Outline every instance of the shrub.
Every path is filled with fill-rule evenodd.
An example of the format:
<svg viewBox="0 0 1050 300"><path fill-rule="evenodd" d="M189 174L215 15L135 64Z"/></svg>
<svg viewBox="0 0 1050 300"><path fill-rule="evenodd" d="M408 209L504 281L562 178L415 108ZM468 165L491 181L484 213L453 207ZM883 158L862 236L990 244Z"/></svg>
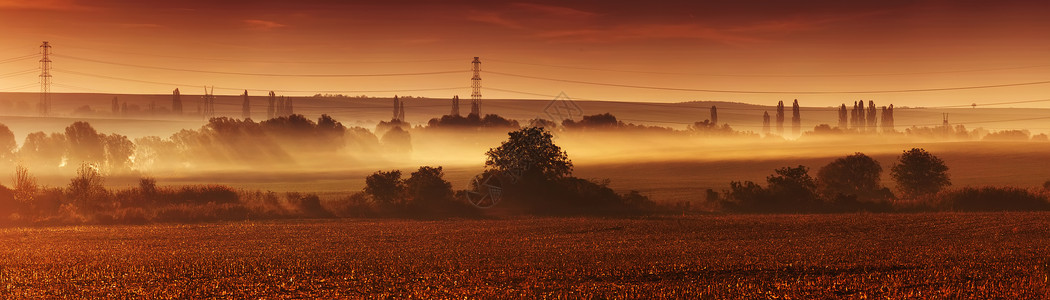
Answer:
<svg viewBox="0 0 1050 300"><path fill-rule="evenodd" d="M381 205L387 206L401 203L403 201L404 185L401 179L401 172L397 170L386 172L378 171L366 177L366 184L364 191L373 197L374 200Z"/></svg>
<svg viewBox="0 0 1050 300"><path fill-rule="evenodd" d="M331 213L326 210L321 204L318 195L314 194L309 194L305 195L298 193L287 193L286 196L287 201L294 210L306 217L330 217Z"/></svg>
<svg viewBox="0 0 1050 300"><path fill-rule="evenodd" d="M90 211L105 209L114 207L114 202L109 192L104 186L104 178L94 166L86 164L82 164L77 171L77 175L70 182L67 189L68 194L72 204L80 208Z"/></svg>
<svg viewBox="0 0 1050 300"><path fill-rule="evenodd" d="M1027 211L1050 210L1050 204L1046 195L1034 193L1028 190L1014 187L983 187L977 188L967 187L961 189L950 191L939 194L934 198L936 208L959 211Z"/></svg>

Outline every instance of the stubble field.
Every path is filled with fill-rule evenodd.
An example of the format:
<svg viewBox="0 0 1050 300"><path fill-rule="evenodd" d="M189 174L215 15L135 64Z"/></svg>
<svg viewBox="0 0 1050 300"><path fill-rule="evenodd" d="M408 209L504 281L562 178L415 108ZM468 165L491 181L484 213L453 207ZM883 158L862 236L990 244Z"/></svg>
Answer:
<svg viewBox="0 0 1050 300"><path fill-rule="evenodd" d="M496 220L315 220L220 223L185 225L97 226L0 229L0 298L276 298L309 297L340 298L369 296L518 298L525 297L684 298L881 298L885 297L1045 299L1050 296L1050 233L1050 213L936 213L930 214L757 215L695 216L631 219L563 218L520 218Z"/></svg>

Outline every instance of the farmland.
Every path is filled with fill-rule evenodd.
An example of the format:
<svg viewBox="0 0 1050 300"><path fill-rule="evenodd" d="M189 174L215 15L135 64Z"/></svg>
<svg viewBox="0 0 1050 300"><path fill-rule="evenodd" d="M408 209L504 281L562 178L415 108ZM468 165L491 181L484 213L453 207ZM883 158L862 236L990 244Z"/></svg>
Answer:
<svg viewBox="0 0 1050 300"><path fill-rule="evenodd" d="M628 219L571 218L526 218L428 221L385 219L312 220L120 226L91 226L0 229L0 298L68 298L351 297L370 296L466 297L630 297L809 298L850 297L1045 298L1050 296L1049 213L931 213L921 214L759 215L707 215Z"/></svg>

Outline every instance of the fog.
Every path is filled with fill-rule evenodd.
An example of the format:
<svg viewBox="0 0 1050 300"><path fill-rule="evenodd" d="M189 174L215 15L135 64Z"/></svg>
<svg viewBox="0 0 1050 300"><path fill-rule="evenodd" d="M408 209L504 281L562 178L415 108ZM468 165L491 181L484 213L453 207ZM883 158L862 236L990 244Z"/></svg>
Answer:
<svg viewBox="0 0 1050 300"><path fill-rule="evenodd" d="M107 175L108 186L132 186L140 176L155 177L160 185L214 183L249 189L337 194L360 191L365 176L375 171L397 169L408 172L425 165L445 167L446 175L456 189L466 188L471 177L484 170L485 152L505 141L507 132L528 124L541 113L521 113L539 106L544 102L500 100L490 110L519 123L514 126L433 126L427 121L447 113L447 106L422 106L398 125L373 120L389 120L389 112L355 112L353 117L334 109L331 118L322 118L323 104L313 103L296 116L260 121L220 118L205 122L198 117L144 116L126 117L106 116L0 116L0 122L10 128L16 144L5 171L22 162L46 185L64 186L82 161L93 164ZM814 130L814 124L836 124L834 110L803 108L802 135L785 138L761 132L761 109L742 114L744 104L726 104L720 119L730 127L699 127L678 122L666 126L629 120L654 119L686 109L694 113L703 104L661 105L643 111L624 109L625 104L588 102L580 105L597 114L612 111L619 123L611 126L552 126L556 144L568 153L578 177L610 180L612 188L640 190L658 201L690 201L702 198L705 189L722 190L733 180L763 180L775 167L803 165L816 169L836 158L860 151L877 159L884 168L883 182L891 187L887 173L899 153L917 146L946 159L955 185L1001 185L1036 186L1050 178L1045 163L1050 155L1050 141L1031 131L972 128L953 123L948 126L898 126L893 133L864 133ZM977 109L958 114L970 119L1008 119L1012 128L1042 128L1039 120L1017 121L1032 115L1032 110L989 110L985 116ZM931 114L900 109L898 123L916 123L916 116ZM73 130L75 122L84 122L88 127ZM0 184L11 185L5 175ZM784 131L792 132L789 120ZM377 107L382 100L369 100Z"/></svg>

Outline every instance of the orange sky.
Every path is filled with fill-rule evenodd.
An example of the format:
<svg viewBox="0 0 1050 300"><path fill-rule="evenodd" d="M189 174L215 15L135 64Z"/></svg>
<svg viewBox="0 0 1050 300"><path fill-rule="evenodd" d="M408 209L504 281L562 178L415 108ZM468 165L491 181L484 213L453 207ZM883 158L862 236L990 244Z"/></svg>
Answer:
<svg viewBox="0 0 1050 300"><path fill-rule="evenodd" d="M217 94L237 94L244 88L259 96L272 89L287 95L311 95L322 91L379 96L398 94L438 97L469 96L470 59L479 55L483 62L483 93L486 98L550 98L562 91L574 98L673 102L696 100L710 100L773 104L778 100L799 99L805 106L823 106L861 99L904 106L931 106L1050 99L1050 83L983 89L889 93L876 91L950 88L1050 81L1050 3L1043 1L805 1L678 1L653 3L598 1L497 2L453 1L170 1L0 0L0 91L35 91L36 73L17 73L38 67L37 58L5 61L38 52L42 40L54 45L54 92L91 91L130 93L168 93L177 86L185 93L198 93L202 85L215 85ZM223 74L142 68L137 66L220 72L293 75L421 73L458 70L462 73L372 77L282 77ZM616 87L515 77L498 73L619 85L673 88L669 90ZM1050 107L1050 101L1009 105L1016 106ZM393 91L446 88L454 90ZM803 93L840 91L861 93Z"/></svg>

